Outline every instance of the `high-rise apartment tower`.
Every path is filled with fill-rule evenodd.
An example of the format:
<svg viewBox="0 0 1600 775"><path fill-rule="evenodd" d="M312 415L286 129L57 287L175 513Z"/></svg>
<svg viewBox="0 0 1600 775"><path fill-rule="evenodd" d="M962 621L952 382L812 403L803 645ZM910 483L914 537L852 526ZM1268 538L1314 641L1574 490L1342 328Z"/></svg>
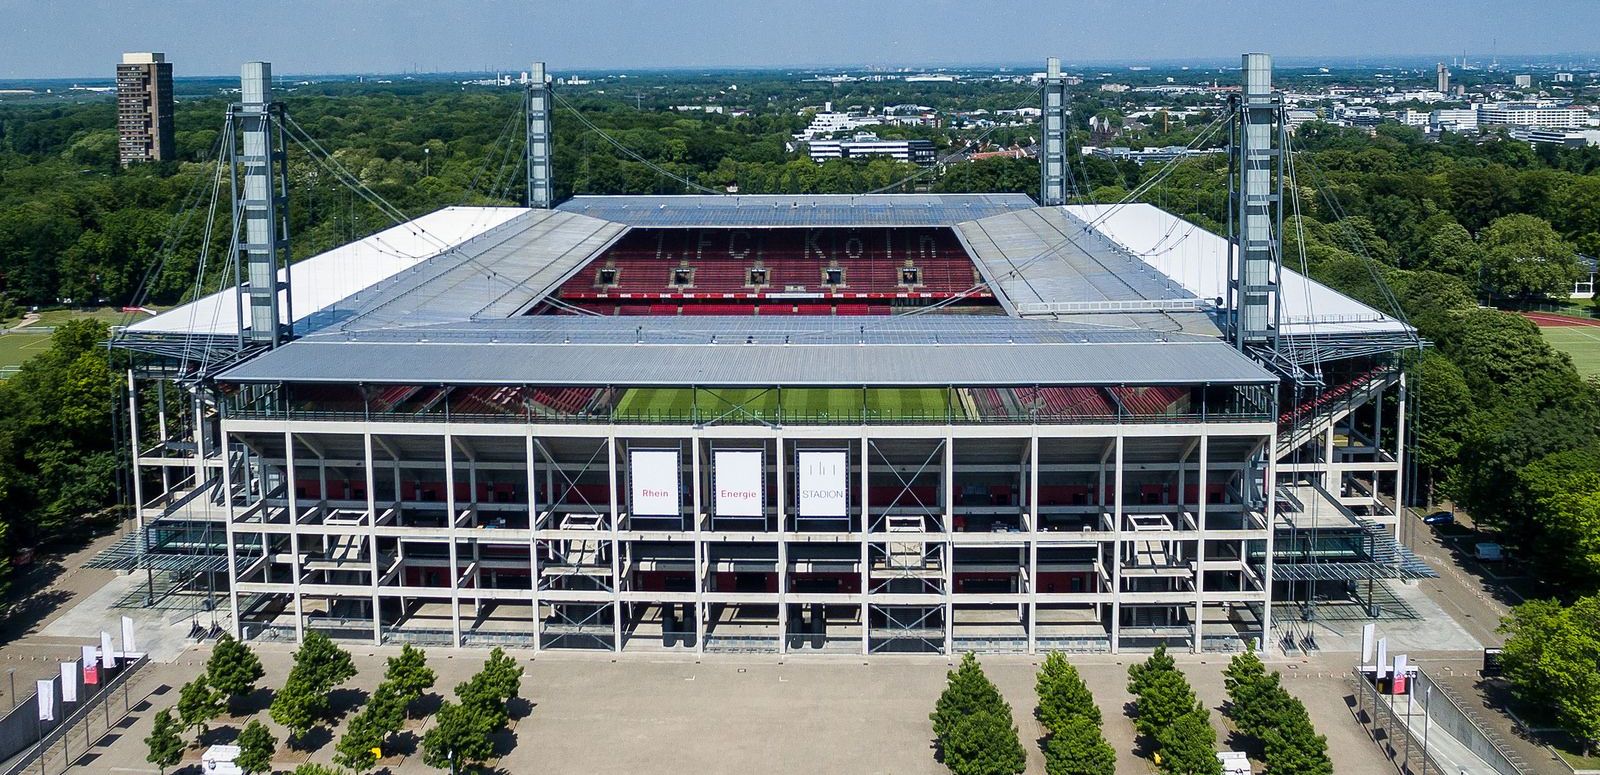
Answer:
<svg viewBox="0 0 1600 775"><path fill-rule="evenodd" d="M117 69L118 126L119 135L118 152L120 163L124 166L139 162L172 160L175 154L172 95L172 66L161 53L125 53Z"/></svg>

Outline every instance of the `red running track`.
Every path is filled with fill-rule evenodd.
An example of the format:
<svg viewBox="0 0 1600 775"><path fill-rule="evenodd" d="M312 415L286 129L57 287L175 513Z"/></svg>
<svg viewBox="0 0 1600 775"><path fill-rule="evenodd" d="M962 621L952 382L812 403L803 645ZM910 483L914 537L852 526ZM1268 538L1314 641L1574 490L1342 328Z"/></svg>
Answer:
<svg viewBox="0 0 1600 775"><path fill-rule="evenodd" d="M1522 315L1540 327L1600 327L1600 321L1545 313L1525 312Z"/></svg>

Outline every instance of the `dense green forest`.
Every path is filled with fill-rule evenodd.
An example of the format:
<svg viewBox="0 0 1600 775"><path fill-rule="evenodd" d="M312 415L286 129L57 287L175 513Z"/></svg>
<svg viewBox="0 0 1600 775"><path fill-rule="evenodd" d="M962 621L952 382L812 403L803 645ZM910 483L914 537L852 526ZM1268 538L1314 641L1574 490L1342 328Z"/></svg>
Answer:
<svg viewBox="0 0 1600 775"><path fill-rule="evenodd" d="M1510 139L1453 137L1432 143L1414 129L1388 125L1368 133L1311 123L1297 133L1288 263L1372 304L1407 317L1434 346L1411 364L1424 492L1454 499L1548 571L1553 588L1574 595L1600 587L1600 398L1524 318L1481 307L1563 295L1579 272L1575 254L1600 252L1600 149L1536 148ZM25 305L175 303L192 294L226 103L203 96L181 102L177 112L179 161L121 170L116 167L113 107L107 103L0 105L0 272L7 301ZM557 194L681 192L683 179L707 188L745 192L1036 191L1037 165L1027 158L958 163L928 174L888 160L813 163L784 144L808 120L797 108L833 99L838 107L912 102L949 110L995 109L1030 104L1028 86L906 85L744 84L736 92L705 79L665 85L640 82L648 103L591 88L566 92L556 118ZM331 85L281 94L295 122L366 186L411 216L456 203L514 202L519 195L519 98L515 91L404 84L391 87ZM115 380L88 365L99 330L72 327L59 334L55 350L0 386L0 505L17 547L58 537L73 517L110 503L115 493L109 426ZM295 255L303 257L386 227L389 219L337 181L330 168L294 144L290 148L291 217ZM1182 162L1141 196L1213 230L1226 218L1226 160L1214 155ZM1165 168L1083 158L1074 166L1076 188L1084 199L1117 202ZM979 137L999 145L1030 140L1026 126L989 131L952 122L943 128L882 128L881 135L928 136L947 152ZM1139 137L1140 144L1188 143L1209 123L1203 118ZM700 102L747 108L745 116L667 110L666 106ZM1089 117L1106 108L1091 92L1075 98L1082 143ZM30 444L52 423L72 431ZM213 255L222 255L226 228L211 234Z"/></svg>

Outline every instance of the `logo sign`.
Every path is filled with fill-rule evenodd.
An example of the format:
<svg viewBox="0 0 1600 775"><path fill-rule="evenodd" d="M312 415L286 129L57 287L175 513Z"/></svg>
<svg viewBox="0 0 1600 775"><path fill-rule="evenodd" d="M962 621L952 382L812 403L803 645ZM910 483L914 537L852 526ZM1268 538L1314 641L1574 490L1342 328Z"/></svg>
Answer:
<svg viewBox="0 0 1600 775"><path fill-rule="evenodd" d="M680 449L629 449L630 506L632 515L636 517L669 517L676 518L681 516L681 503L680 490L681 478Z"/></svg>
<svg viewBox="0 0 1600 775"><path fill-rule="evenodd" d="M798 518L843 518L849 515L847 479L849 472L848 452L840 450L802 450L797 453L798 483Z"/></svg>
<svg viewBox="0 0 1600 775"><path fill-rule="evenodd" d="M715 515L721 517L747 517L758 518L764 516L764 485L765 477L764 454L761 450L715 450L713 454L715 495L714 500Z"/></svg>

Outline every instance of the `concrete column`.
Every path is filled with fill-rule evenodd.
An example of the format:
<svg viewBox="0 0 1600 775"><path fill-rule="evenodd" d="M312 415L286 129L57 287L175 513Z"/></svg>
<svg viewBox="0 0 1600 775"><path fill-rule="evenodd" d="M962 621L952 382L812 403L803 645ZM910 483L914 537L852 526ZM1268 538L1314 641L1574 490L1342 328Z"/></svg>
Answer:
<svg viewBox="0 0 1600 775"><path fill-rule="evenodd" d="M954 511L955 507L953 434L947 433L944 440L943 471L943 520L947 537L953 533ZM944 610L944 653L949 655L954 653L953 633L954 625L953 590L953 569L954 551L952 545L945 560L947 576L952 581L943 585Z"/></svg>
<svg viewBox="0 0 1600 775"><path fill-rule="evenodd" d="M703 653L709 614L708 607L704 599L708 578L700 572L700 564L709 564L709 552L705 541L701 516L702 510L700 460L701 439L698 433L692 436L691 470L693 486L691 496L692 523L694 527L694 539L698 548L697 555L696 608L696 653Z"/></svg>
<svg viewBox="0 0 1600 775"><path fill-rule="evenodd" d="M229 598L231 621L230 631L235 639L243 639L239 617L239 603L237 569L233 528L235 513L231 477L231 467L225 464L222 471L224 500L225 534L225 552L229 581ZM224 456L229 447L228 434L223 430L220 438ZM137 456L138 449L136 440L133 453ZM134 469L137 474L137 464Z"/></svg>
<svg viewBox="0 0 1600 775"><path fill-rule="evenodd" d="M774 468L776 507L775 511L778 531L778 623L779 636L778 653L782 655L787 653L789 621L788 598L791 583L788 563L787 530L787 493L784 438L780 435L774 438L775 461Z"/></svg>
<svg viewBox="0 0 1600 775"><path fill-rule="evenodd" d="M1262 581L1265 594L1265 601L1263 605L1261 644L1264 652L1272 648L1271 634L1272 598L1272 577L1275 527L1276 497L1277 433L1267 436L1267 454L1264 473L1266 538Z"/></svg>
<svg viewBox="0 0 1600 775"><path fill-rule="evenodd" d="M1399 379L1396 428L1397 438L1395 458L1396 462L1395 485L1395 512L1397 516L1397 525L1404 522L1405 510L1405 488L1406 470L1405 466L1408 400L1408 388L1406 374L1402 372ZM1374 482L1376 491L1376 478Z"/></svg>
<svg viewBox="0 0 1600 775"><path fill-rule="evenodd" d="M1119 435L1115 437L1114 454L1114 490L1113 494L1114 542L1113 587L1110 652L1114 654L1120 651L1121 572L1124 561L1123 526L1123 512L1124 438L1119 429Z"/></svg>
<svg viewBox="0 0 1600 775"><path fill-rule="evenodd" d="M1036 426L1032 426L1029 442L1027 481L1027 507L1030 513L1030 570L1032 577L1028 627L1028 651L1031 655L1037 653L1037 638L1039 574L1038 548L1042 526L1039 510L1039 464L1040 442Z"/></svg>
<svg viewBox="0 0 1600 775"><path fill-rule="evenodd" d="M614 434L608 434L606 441L608 484L610 492L609 531L612 579L613 647L614 652L620 652L622 645L622 611L620 602L622 586L620 559L621 548L620 543L619 505L620 495L617 486L617 459L616 438Z"/></svg>
<svg viewBox="0 0 1600 775"><path fill-rule="evenodd" d="M144 501L140 461L141 446L136 382L133 370L129 368L127 375L129 420L131 488L135 523L135 529L142 532L144 525L142 510L144 505ZM166 476L166 466L161 466L164 479Z"/></svg>
<svg viewBox="0 0 1600 775"><path fill-rule="evenodd" d="M376 529L379 515L376 506L375 482L376 478L372 434L368 431L363 433L364 465L367 517L367 527L369 548L372 615L373 623L373 642L374 646L382 644L381 601L379 591L379 574L386 569L380 568L378 560L378 539Z"/></svg>
<svg viewBox="0 0 1600 775"><path fill-rule="evenodd" d="M301 591L302 576L300 544L298 529L298 502L295 484L295 445L293 433L285 431L284 435L285 447L285 484L289 515L293 607L295 618L296 642L303 640L304 628L303 606Z"/></svg>
<svg viewBox="0 0 1600 775"><path fill-rule="evenodd" d="M530 557L530 596L533 649L536 654L541 648L539 588L541 571L539 561L537 530L537 521L539 510L536 494L536 458L531 426L525 433L525 453L530 535L529 541Z"/></svg>
<svg viewBox="0 0 1600 775"><path fill-rule="evenodd" d="M1197 489L1196 518L1199 535L1196 558L1197 568L1195 580L1196 590L1195 616L1193 629L1194 635L1194 649L1197 654L1203 652L1204 576L1208 531L1207 517L1208 497L1209 436L1202 432L1199 441L1198 471L1196 477ZM1180 501L1184 489L1180 486Z"/></svg>
<svg viewBox="0 0 1600 775"><path fill-rule="evenodd" d="M447 534L449 539L448 554L450 589L451 617L453 638L452 647L462 646L460 595L460 570L458 562L457 530L456 526L457 510L455 491L454 446L452 434L447 430L443 436L447 519Z"/></svg>
<svg viewBox="0 0 1600 775"><path fill-rule="evenodd" d="M859 483L860 521L860 546L859 561L861 610L860 611L861 633L861 652L864 656L870 653L870 573L869 554L870 522L868 488L869 484L870 452L868 436L864 426L860 436L861 462Z"/></svg>

